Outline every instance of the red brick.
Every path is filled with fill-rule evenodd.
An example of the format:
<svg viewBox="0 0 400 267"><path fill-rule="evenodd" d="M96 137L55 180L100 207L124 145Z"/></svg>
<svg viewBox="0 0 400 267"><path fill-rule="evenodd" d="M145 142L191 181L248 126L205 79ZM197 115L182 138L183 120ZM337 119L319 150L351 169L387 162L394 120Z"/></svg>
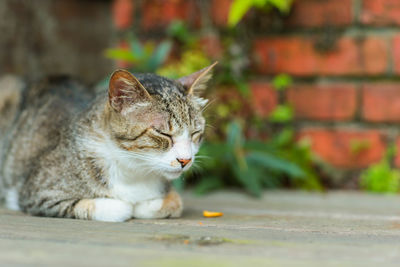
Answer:
<svg viewBox="0 0 400 267"><path fill-rule="evenodd" d="M207 34L200 39L201 46L207 55L213 59L220 59L223 55L223 47L219 36L215 34Z"/></svg>
<svg viewBox="0 0 400 267"><path fill-rule="evenodd" d="M142 27L146 29L160 27L166 27L171 22L175 20L180 20L193 21L193 19L195 8L193 1L183 0L147 0L143 1L142 12ZM196 12L197 15L200 12Z"/></svg>
<svg viewBox="0 0 400 267"><path fill-rule="evenodd" d="M392 43L393 49L393 57L394 67L394 71L396 74L400 74L400 35L398 35L393 38L393 45Z"/></svg>
<svg viewBox="0 0 400 267"><path fill-rule="evenodd" d="M352 0L326 0L322 1L318 0L303 0L301 1L295 1L293 5L292 10L288 19L288 24L291 26L310 27L333 26L344 26L352 24Z"/></svg>
<svg viewBox="0 0 400 267"><path fill-rule="evenodd" d="M330 85L297 85L288 90L287 95L289 103L293 105L295 112L296 118L302 118L320 120L349 120L353 118L355 114L357 106L357 91L355 86L350 84L332 84Z"/></svg>
<svg viewBox="0 0 400 267"><path fill-rule="evenodd" d="M364 119L369 121L376 122L400 122L400 84L396 84L392 83L387 84L383 83L384 84L368 84L363 86L362 91L362 115Z"/></svg>
<svg viewBox="0 0 400 267"><path fill-rule="evenodd" d="M399 136L396 140L396 145L395 143L396 149L396 154L394 158L394 164L398 169L400 166L400 138Z"/></svg>
<svg viewBox="0 0 400 267"><path fill-rule="evenodd" d="M319 129L310 129L301 131L300 138L309 138L311 141L311 148L322 160L336 167L345 168L362 168L378 161L382 158L385 152L385 137L380 132L373 130L364 131L360 130L339 129L335 130ZM364 143L365 147L357 153L352 146L357 143Z"/></svg>
<svg viewBox="0 0 400 267"><path fill-rule="evenodd" d="M261 116L265 117L269 115L272 110L275 109L278 103L277 93L272 87L269 83L263 82L253 82L251 83L251 87L253 98L253 103L255 111Z"/></svg>
<svg viewBox="0 0 400 267"><path fill-rule="evenodd" d="M113 3L112 9L114 22L115 26L119 29L126 29L130 27L132 23L134 6L132 0L115 0Z"/></svg>
<svg viewBox="0 0 400 267"><path fill-rule="evenodd" d="M211 14L213 22L218 26L226 26L227 24L230 9L231 3L232 5L233 0L212 0L211 5Z"/></svg>
<svg viewBox="0 0 400 267"><path fill-rule="evenodd" d="M362 10L360 17L361 23L371 25L375 25L379 26L386 25L400 25L400 0L363 0Z"/></svg>
<svg viewBox="0 0 400 267"><path fill-rule="evenodd" d="M324 52L317 51L314 39L303 37L274 37L255 40L253 45L254 53L254 59L257 71L264 74L275 74L285 72L294 75L302 76L325 75L362 75L366 74L373 75L381 74L385 73L388 67L388 58L387 45L384 39L376 37L370 37L363 40L359 40L349 37L343 37L337 41L332 50Z"/></svg>

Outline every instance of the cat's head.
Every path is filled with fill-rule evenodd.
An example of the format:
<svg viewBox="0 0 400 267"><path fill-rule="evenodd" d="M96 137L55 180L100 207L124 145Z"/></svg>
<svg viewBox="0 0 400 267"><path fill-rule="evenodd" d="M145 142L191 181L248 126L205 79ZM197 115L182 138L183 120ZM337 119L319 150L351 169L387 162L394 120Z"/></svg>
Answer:
<svg viewBox="0 0 400 267"><path fill-rule="evenodd" d="M111 76L108 93L109 97L108 105L109 113L109 128L112 139L126 157L135 161L136 166L150 172L156 172L168 179L178 178L182 172L188 170L193 163L201 142L205 126L205 120L202 113L207 101L200 96L207 82L211 77L211 70L216 63L190 75L176 80L169 79L153 74L139 74L135 76L124 70L117 70Z"/></svg>

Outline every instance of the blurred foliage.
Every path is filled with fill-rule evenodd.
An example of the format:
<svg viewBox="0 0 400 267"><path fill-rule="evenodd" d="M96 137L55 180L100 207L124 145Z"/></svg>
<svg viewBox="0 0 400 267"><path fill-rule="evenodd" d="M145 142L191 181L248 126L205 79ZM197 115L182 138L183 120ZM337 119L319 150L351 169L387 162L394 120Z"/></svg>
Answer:
<svg viewBox="0 0 400 267"><path fill-rule="evenodd" d="M285 14L289 13L293 0L234 0L230 7L230 11L228 17L228 26L232 27L236 26L248 11L253 7L259 9L264 10L268 10L272 8L278 9L281 13Z"/></svg>
<svg viewBox="0 0 400 267"><path fill-rule="evenodd" d="M272 83L274 87L277 91L280 91L285 90L291 86L293 82L291 76L290 76L287 74L279 74L273 79Z"/></svg>
<svg viewBox="0 0 400 267"><path fill-rule="evenodd" d="M180 77L188 75L201 69L211 64L210 60L203 51L200 46L198 36L190 32L185 23L181 21L173 21L167 29L167 36L172 39L178 42L180 46L181 52L179 59L173 61L167 64L158 70L157 73L161 75L172 79L176 79Z"/></svg>
<svg viewBox="0 0 400 267"><path fill-rule="evenodd" d="M179 20L176 20L171 22L166 31L167 35L170 37L174 38L180 42L180 43L185 45L189 47L191 47L195 46L198 41L198 40L197 36L190 31L184 22Z"/></svg>
<svg viewBox="0 0 400 267"><path fill-rule="evenodd" d="M196 192L202 193L207 190L216 188L217 186L223 187L224 183L231 184L237 184L243 186L246 190L254 195L259 196L263 187L277 187L282 186L282 177L285 175L294 179L303 179L305 175L301 168L276 154L276 147L273 142L269 143L256 140L249 141L244 138L242 128L238 122L234 122L228 125L227 136L226 140L223 142L207 143L203 145L200 155L212 155L212 159L204 161L203 171L205 172L204 177L196 187ZM215 183L216 177L224 177L226 181Z"/></svg>
<svg viewBox="0 0 400 267"><path fill-rule="evenodd" d="M363 171L361 175L361 179L360 184L363 189L367 191L378 193L398 193L400 188L400 171L392 167L391 163L396 152L396 148L393 144L386 152L386 154L382 160L378 163L372 165Z"/></svg>
<svg viewBox="0 0 400 267"><path fill-rule="evenodd" d="M369 140L364 140L353 139L350 143L350 150L353 155L358 155L363 152L367 151L371 146L371 144Z"/></svg>
<svg viewBox="0 0 400 267"><path fill-rule="evenodd" d="M285 102L272 111L269 120L271 124L279 124L278 131L274 132L270 138L247 138L243 128L250 128L258 123L265 126L265 121L258 119L256 114L250 112L248 120L243 116L233 114L243 109L243 102L234 100L231 96L228 100L222 101L214 106L214 113L218 114L218 120L211 122L223 129L221 137L211 137L201 148L199 153L200 161L200 167L199 171L201 179L195 184L195 193L203 194L209 191L229 187L241 187L254 196L260 196L263 189L269 188L292 187L310 190L323 190L316 171L313 157L310 147L310 143L306 140L297 141L292 127L290 123L293 119L293 112L291 107ZM286 75L278 75L272 82L278 92L285 90L291 85L291 78Z"/></svg>
<svg viewBox="0 0 400 267"><path fill-rule="evenodd" d="M128 42L129 48L119 48L107 49L105 52L105 56L110 59L119 60L132 64L132 69L136 72L155 72L164 64L170 53L172 46L172 42L168 40L163 41L157 45L151 41L144 42L143 45L134 35L130 35L126 41Z"/></svg>
<svg viewBox="0 0 400 267"><path fill-rule="evenodd" d="M290 105L286 104L281 104L283 105L279 105L271 112L270 117L270 121L275 122L282 122L282 123L291 121L293 119L294 113L293 109Z"/></svg>
<svg viewBox="0 0 400 267"><path fill-rule="evenodd" d="M181 56L181 60L168 64L161 68L157 70L157 74L173 79L176 79L180 77L188 75L201 69L211 64L211 62L205 55L201 50L194 50L192 51L184 51Z"/></svg>
<svg viewBox="0 0 400 267"><path fill-rule="evenodd" d="M203 194L209 191L223 188L227 186L236 186L243 187L246 191L255 196L260 196L263 188L277 188L285 186L293 186L320 191L321 187L311 165L312 161L309 148L306 144L297 145L294 140L292 131L286 130L268 141L246 139L243 133L243 129L238 121L228 124L226 141L204 143L198 155L202 161L202 165L200 170L202 177L195 187L196 194Z"/></svg>

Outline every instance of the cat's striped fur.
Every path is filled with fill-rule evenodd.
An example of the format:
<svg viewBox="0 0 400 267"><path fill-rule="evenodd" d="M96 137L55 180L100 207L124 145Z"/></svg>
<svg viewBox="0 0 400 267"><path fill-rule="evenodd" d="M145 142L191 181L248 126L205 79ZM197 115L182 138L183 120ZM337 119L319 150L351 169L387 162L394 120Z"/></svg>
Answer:
<svg viewBox="0 0 400 267"><path fill-rule="evenodd" d="M124 221L133 217L150 218L179 217L182 211L182 202L178 194L171 189L170 180L176 178L191 165L198 150L204 129L205 121L201 113L206 101L198 96L198 91L210 77L211 66L196 73L175 81L152 74L139 74L135 76L123 70L116 71L112 76L108 92L104 92L97 95L73 80L65 79L51 79L34 86L27 86L17 78L8 76L0 80L0 195L10 209L18 209L34 215L113 221Z"/></svg>

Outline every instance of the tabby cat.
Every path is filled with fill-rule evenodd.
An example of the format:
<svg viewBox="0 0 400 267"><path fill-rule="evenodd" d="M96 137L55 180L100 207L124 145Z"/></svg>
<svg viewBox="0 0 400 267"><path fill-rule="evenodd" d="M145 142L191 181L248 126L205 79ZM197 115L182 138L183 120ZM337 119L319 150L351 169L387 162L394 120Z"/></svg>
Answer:
<svg viewBox="0 0 400 267"><path fill-rule="evenodd" d="M65 78L51 79L30 88L14 76L3 77L0 81L0 195L8 208L23 211L33 215L120 222L133 218L157 218L180 217L183 208L181 198L170 186L170 181L178 177L192 165L202 139L205 123L202 113L207 101L199 96L210 76L214 64L195 73L177 80L172 80L152 74L140 74L134 75L124 70L115 70L110 79L108 91L96 95L75 81Z"/></svg>

